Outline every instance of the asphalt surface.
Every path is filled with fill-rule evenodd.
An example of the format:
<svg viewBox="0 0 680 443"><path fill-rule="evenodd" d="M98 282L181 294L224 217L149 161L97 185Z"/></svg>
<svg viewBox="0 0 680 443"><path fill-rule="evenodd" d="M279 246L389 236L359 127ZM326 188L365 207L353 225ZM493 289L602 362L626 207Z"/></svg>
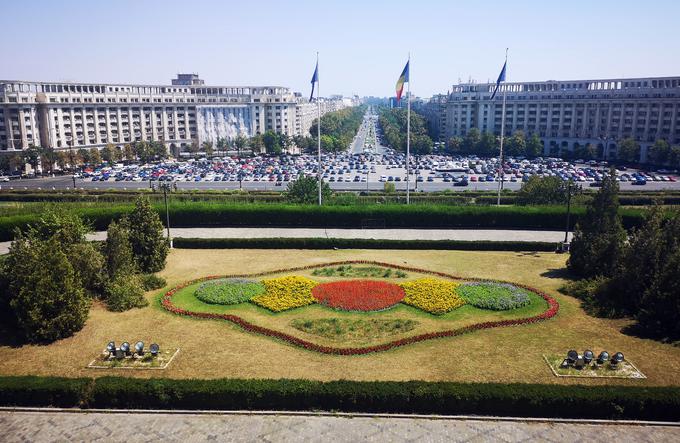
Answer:
<svg viewBox="0 0 680 443"><path fill-rule="evenodd" d="M273 182L208 182L176 182L179 189L190 190L233 190L241 188L247 190L285 191L287 186L286 181L278 186ZM14 180L0 184L0 189L27 189L58 190L73 189L73 179L68 176ZM380 166L375 173L369 174L367 183L353 182L329 183L330 187L334 190L342 191L383 190L384 184L379 181L380 175L389 175L405 177L405 172L403 168L392 168L388 171L383 171ZM417 191L427 192L440 191L448 189L458 191L497 190L498 182L471 182L467 187L458 187L440 180L435 182L423 182L417 184ZM88 180L76 179L76 188L81 189L101 190L108 189L144 189L150 187L150 182L119 181L93 182ZM636 186L626 182L620 182L620 189L628 191L680 190L680 181L676 182L649 182L644 186ZM520 189L522 182L504 182L504 188L515 191ZM393 182L397 190L406 190L406 182ZM412 177L411 190L416 191L416 185ZM584 189L588 189L588 183L583 183Z"/></svg>
<svg viewBox="0 0 680 443"><path fill-rule="evenodd" d="M225 441L271 442L310 441L349 442L435 441L516 442L520 441L573 442L661 442L680 441L680 427L668 425L646 425L626 424L506 420L410 417L247 414L146 413L130 411L112 413L100 412L53 412L45 410L41 411L0 411L1 442L65 442L70 441L143 442L155 441L172 442Z"/></svg>

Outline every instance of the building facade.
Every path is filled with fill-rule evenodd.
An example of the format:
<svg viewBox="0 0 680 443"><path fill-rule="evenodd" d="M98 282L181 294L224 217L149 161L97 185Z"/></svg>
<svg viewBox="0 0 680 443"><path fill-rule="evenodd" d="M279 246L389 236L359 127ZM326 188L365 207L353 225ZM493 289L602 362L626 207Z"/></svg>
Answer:
<svg viewBox="0 0 680 443"><path fill-rule="evenodd" d="M466 83L454 85L452 91L444 99L436 97L428 103L431 112L425 113L431 124L440 129L440 139L447 139L454 136L463 136L472 128L477 128L482 132L500 134L503 96L506 96L505 122L507 135L519 130L527 134L538 134L544 144L544 155L554 155L592 143L602 149L606 159L615 157L617 144L622 138L632 137L638 141L642 149L642 162L646 157L647 149L658 139L663 139L672 144L680 144L680 77L642 78L505 83L492 102L491 98L495 83Z"/></svg>
<svg viewBox="0 0 680 443"><path fill-rule="evenodd" d="M134 85L46 82L0 81L0 153L24 150L33 145L57 149L101 148L110 143L120 146L138 141L161 141L174 153L188 146L195 140L201 143L208 141L215 143L220 138L232 139L238 135L249 137L270 130L291 136L302 134L304 125L297 120L305 113L298 110L298 98L289 88L277 86L257 86L247 87L219 86L209 87L195 74L182 74L169 85Z"/></svg>

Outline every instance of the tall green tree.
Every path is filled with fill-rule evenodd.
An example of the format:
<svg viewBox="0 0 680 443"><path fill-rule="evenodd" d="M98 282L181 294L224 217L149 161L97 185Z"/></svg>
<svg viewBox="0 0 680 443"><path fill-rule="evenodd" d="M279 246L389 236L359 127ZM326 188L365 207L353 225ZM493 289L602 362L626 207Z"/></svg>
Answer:
<svg viewBox="0 0 680 443"><path fill-rule="evenodd" d="M481 140L481 134L478 128L472 128L468 130L463 139L462 150L465 153L472 153L479 154L479 147Z"/></svg>
<svg viewBox="0 0 680 443"><path fill-rule="evenodd" d="M242 135L238 135L234 140L234 144L237 149L238 156L241 156L244 149L246 148L247 144L247 138Z"/></svg>
<svg viewBox="0 0 680 443"><path fill-rule="evenodd" d="M541 177L536 175L532 175L527 182L523 183L520 190L517 195L518 203L532 205L541 205L562 204L566 203L568 195L567 184L561 178L554 176Z"/></svg>
<svg viewBox="0 0 680 443"><path fill-rule="evenodd" d="M12 243L7 263L13 271L9 280L10 304L18 326L27 340L33 342L48 342L67 337L83 328L88 315L90 302L85 295L84 289L59 242L54 239L46 240L21 236Z"/></svg>
<svg viewBox="0 0 680 443"><path fill-rule="evenodd" d="M507 155L515 157L520 156L525 156L527 152L527 143L525 135L523 131L517 130L512 136L508 138L507 143Z"/></svg>
<svg viewBox="0 0 680 443"><path fill-rule="evenodd" d="M89 160L91 165L99 165L102 163L102 159L100 153L98 149L94 147L90 149L89 154Z"/></svg>
<svg viewBox="0 0 680 443"><path fill-rule="evenodd" d="M206 157L212 157L214 151L213 147L213 143L209 141L204 141L202 145L203 149L205 153Z"/></svg>
<svg viewBox="0 0 680 443"><path fill-rule="evenodd" d="M306 177L302 176L296 180L289 183L285 194L287 201L294 203L307 204L311 204L318 203L318 178L310 176ZM322 181L322 201L327 201L327 199L331 197L332 192L329 186L326 182Z"/></svg>
<svg viewBox="0 0 680 443"><path fill-rule="evenodd" d="M671 148L670 144L666 141L662 139L657 139L654 144L650 147L648 155L648 161L655 164L659 165L663 165L668 163L670 159L671 155Z"/></svg>
<svg viewBox="0 0 680 443"><path fill-rule="evenodd" d="M129 224L126 219L120 222L112 221L109 225L107 231L107 237L103 247L103 253L105 261L105 268L109 279L114 280L119 277L125 278L138 273L138 269L135 260L130 237Z"/></svg>
<svg viewBox="0 0 680 443"><path fill-rule="evenodd" d="M624 161L629 162L638 162L640 159L640 146L638 142L632 137L628 137L620 141L617 148L617 158Z"/></svg>
<svg viewBox="0 0 680 443"><path fill-rule="evenodd" d="M602 276L609 277L615 273L620 262L627 236L618 213L619 206L618 195L618 183L613 179L616 171L612 168L608 176L603 179L601 187L587 207L585 215L580 223L576 226L570 248L570 256L567 264L569 269L579 276L588 277Z"/></svg>
<svg viewBox="0 0 680 443"><path fill-rule="evenodd" d="M543 155L543 144L538 134L533 133L527 141L526 146L526 156L530 158L534 158Z"/></svg>
<svg viewBox="0 0 680 443"><path fill-rule="evenodd" d="M148 273L160 271L164 268L169 247L167 239L163 236L163 225L158 215L153 209L147 197L141 196L135 200L135 207L129 216L129 225L135 228L130 230L130 240L137 265L142 272Z"/></svg>
<svg viewBox="0 0 680 443"><path fill-rule="evenodd" d="M273 154L277 154L281 153L281 149L282 149L279 136L275 131L268 130L263 134L262 139L267 153Z"/></svg>

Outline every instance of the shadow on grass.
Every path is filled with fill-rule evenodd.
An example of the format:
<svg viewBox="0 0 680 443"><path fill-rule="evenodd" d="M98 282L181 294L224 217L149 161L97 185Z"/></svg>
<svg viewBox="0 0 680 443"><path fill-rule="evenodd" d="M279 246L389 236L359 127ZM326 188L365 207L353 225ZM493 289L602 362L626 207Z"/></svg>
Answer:
<svg viewBox="0 0 680 443"><path fill-rule="evenodd" d="M626 335L642 339L654 340L663 343L672 345L676 347L680 347L680 337L673 338L656 333L648 330L639 325L636 321L621 328L620 332Z"/></svg>
<svg viewBox="0 0 680 443"><path fill-rule="evenodd" d="M575 280L577 278L565 267L560 268L556 268L550 269L540 274L543 277L559 279L563 279L571 281Z"/></svg>
<svg viewBox="0 0 680 443"><path fill-rule="evenodd" d="M0 322L1 323L0 328L0 346L6 346L14 348L18 348L28 343L22 335L20 331L15 327L7 324L6 319L1 319Z"/></svg>

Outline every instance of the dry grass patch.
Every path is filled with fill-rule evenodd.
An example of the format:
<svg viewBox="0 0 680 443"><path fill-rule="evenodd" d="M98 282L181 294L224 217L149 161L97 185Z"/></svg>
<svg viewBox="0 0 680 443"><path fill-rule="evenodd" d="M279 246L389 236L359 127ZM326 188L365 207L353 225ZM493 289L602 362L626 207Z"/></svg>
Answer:
<svg viewBox="0 0 680 443"><path fill-rule="evenodd" d="M563 268L567 256L548 253L347 250L329 251L300 250L172 250L167 267L160 275L167 279L169 286L207 275L262 272L286 266L299 266L345 260L373 260L457 274L462 277L500 279L526 284L547 291L560 302L560 312L554 319L536 324L480 331L462 336L424 342L382 353L352 357L325 355L307 351L258 335L245 333L234 325L221 321L189 319L163 311L158 302L160 290L147 294L151 306L122 313L111 313L95 304L85 328L74 336L47 346L30 345L18 347L0 344L0 374L37 374L87 377L94 375L84 367L110 340L173 343L183 351L161 375L173 378L215 378L219 377L384 380L408 380L488 382L513 382L657 385L680 385L680 348L621 334L620 330L625 322L599 319L587 316L575 298L559 294L556 289L565 283L555 271ZM555 378L544 360L542 355L560 354L570 348L579 349L604 349L624 352L648 378L641 380ZM119 370L99 370L96 375L121 375ZM153 371L135 372L129 376L151 377ZM422 313L418 328L429 314ZM394 309L394 318L405 318Z"/></svg>

